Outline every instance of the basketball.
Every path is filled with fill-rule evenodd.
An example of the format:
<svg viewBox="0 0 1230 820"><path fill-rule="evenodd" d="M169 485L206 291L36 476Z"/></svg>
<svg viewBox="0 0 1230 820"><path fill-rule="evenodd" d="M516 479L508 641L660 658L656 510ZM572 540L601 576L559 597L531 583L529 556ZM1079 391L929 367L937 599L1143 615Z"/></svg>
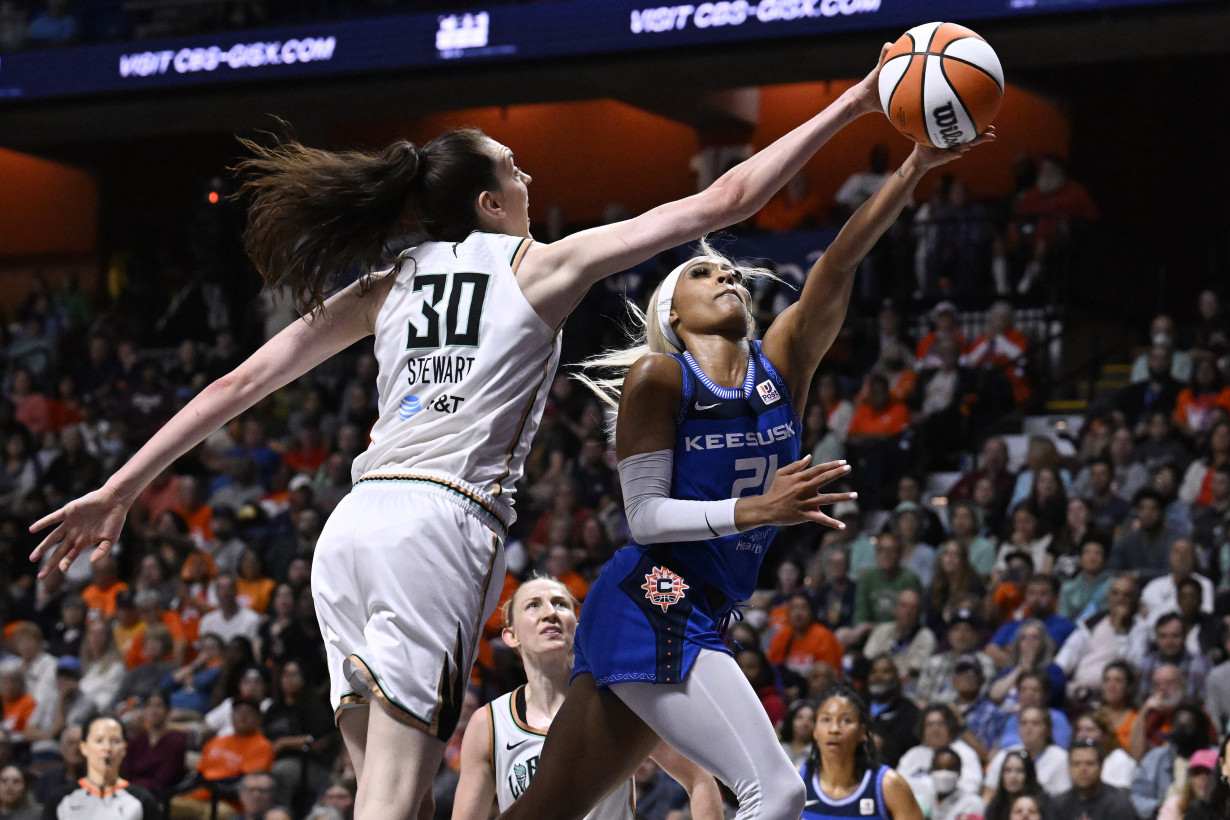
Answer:
<svg viewBox="0 0 1230 820"><path fill-rule="evenodd" d="M991 124L1003 98L1004 78L1000 61L991 46L974 31L954 23L932 22L911 28L891 46L879 75L878 86L882 107L892 124L903 134L916 142L937 147L953 147L973 140Z"/></svg>

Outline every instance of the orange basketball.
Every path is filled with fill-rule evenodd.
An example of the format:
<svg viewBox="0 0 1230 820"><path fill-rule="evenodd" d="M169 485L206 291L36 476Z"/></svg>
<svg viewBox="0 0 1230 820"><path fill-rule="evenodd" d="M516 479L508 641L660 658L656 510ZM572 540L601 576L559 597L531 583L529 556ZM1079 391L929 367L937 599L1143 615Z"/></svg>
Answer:
<svg viewBox="0 0 1230 820"><path fill-rule="evenodd" d="M1000 62L992 47L974 31L954 23L933 22L911 28L891 46L879 76L879 93L884 112L899 131L916 142L937 147L952 147L972 140L985 130L995 117L1003 97L1004 77Z"/></svg>

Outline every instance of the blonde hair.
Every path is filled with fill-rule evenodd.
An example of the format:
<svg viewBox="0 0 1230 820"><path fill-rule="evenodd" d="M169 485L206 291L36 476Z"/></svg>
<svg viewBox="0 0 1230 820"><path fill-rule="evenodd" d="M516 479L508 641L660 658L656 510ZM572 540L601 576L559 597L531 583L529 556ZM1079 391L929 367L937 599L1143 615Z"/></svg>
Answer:
<svg viewBox="0 0 1230 820"><path fill-rule="evenodd" d="M662 353L676 355L685 352L670 342L660 328L656 315L649 315L636 304L628 300L627 307L629 319L626 332L629 345L621 349L611 350L582 361L572 375L608 406L617 408L620 400L624 378L633 364L648 353ZM691 258L711 257L738 271L746 282L756 279L782 280L768 268L738 264L727 256L714 250L707 237L701 237L696 245L698 253ZM749 308L747 316L747 337L751 338L756 333L755 318ZM648 305L657 306L661 282L651 294Z"/></svg>

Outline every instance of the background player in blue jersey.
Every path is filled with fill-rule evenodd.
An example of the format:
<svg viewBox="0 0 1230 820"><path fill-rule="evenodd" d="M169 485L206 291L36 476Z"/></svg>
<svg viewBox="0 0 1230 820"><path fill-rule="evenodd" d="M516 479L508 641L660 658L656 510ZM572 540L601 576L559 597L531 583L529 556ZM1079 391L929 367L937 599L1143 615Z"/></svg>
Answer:
<svg viewBox="0 0 1230 820"><path fill-rule="evenodd" d="M804 788L753 691L720 639L726 623L750 594L775 527L808 521L842 526L818 508L852 496L820 493L820 487L849 471L843 462L810 466L808 457L798 461L801 414L814 372L843 323L857 266L908 203L926 171L954 159L971 147L943 151L919 146L876 195L856 212L811 271L797 303L782 313L755 343L744 271L708 251L673 270L653 296L642 345L597 360L597 365L630 366L624 379L594 383L619 395L616 447L633 543L613 556L590 592L579 624L573 684L548 736L534 782L504 818L578 818L628 775L661 738L715 775L736 793L740 817L797 820L804 807Z"/></svg>
<svg viewBox="0 0 1230 820"><path fill-rule="evenodd" d="M922 820L923 815L906 780L890 767L878 763L874 743L870 734L870 714L861 696L848 684L836 684L819 697L812 753L802 771L806 795L802 816L803 820L836 820L840 818L861 818L865 820Z"/></svg>

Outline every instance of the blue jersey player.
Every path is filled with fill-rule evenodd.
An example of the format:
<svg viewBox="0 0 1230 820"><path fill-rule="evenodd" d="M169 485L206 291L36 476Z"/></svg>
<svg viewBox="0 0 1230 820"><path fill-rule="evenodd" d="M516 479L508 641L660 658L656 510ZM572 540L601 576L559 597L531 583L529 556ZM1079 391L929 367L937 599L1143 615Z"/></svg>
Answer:
<svg viewBox="0 0 1230 820"><path fill-rule="evenodd" d="M818 699L811 754L802 771L806 797L801 820L839 820L843 818L859 818L863 820L922 820L923 815L906 780L892 768L877 762L875 746L870 734L870 716L867 706L857 691L847 684L839 683L830 687Z"/></svg>
<svg viewBox="0 0 1230 820"><path fill-rule="evenodd" d="M662 738L729 786L739 801L738 819L799 820L807 792L756 695L720 639L726 621L751 592L775 527L808 521L842 526L819 509L851 494L821 494L821 487L849 471L842 461L813 466L799 457L800 418L815 370L842 325L858 264L909 202L924 172L960 156L969 146L946 151L917 145L900 169L850 219L810 273L797 303L781 313L756 343L743 270L708 251L671 271L651 300L642 346L598 359L597 365L628 367L622 382L593 382L619 391L616 449L633 543L612 557L588 595L578 626L573 684L547 738L534 781L504 818L577 818L628 776Z"/></svg>

